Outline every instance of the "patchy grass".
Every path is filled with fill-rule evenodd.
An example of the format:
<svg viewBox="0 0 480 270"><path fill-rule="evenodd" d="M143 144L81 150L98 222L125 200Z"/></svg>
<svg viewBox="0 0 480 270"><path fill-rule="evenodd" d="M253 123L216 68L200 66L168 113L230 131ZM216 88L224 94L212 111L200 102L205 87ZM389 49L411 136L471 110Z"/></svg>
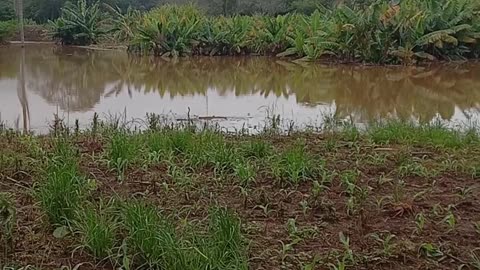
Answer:
<svg viewBox="0 0 480 270"><path fill-rule="evenodd" d="M140 148L137 144L138 142L135 137L128 135L126 132L120 131L114 133L111 138L107 154L107 158L109 166L116 171L119 180L123 181L125 170L132 164L139 153L137 152Z"/></svg>
<svg viewBox="0 0 480 270"><path fill-rule="evenodd" d="M73 147L67 142L58 140L53 150L53 155L49 161L45 174L45 179L38 182L38 187L35 191L36 196L50 223L54 225L69 225L74 218L76 209L80 206L85 199L87 188L87 183L85 178L80 174Z"/></svg>
<svg viewBox="0 0 480 270"><path fill-rule="evenodd" d="M146 266L150 269L188 269L188 259L182 251L181 244L176 234L174 226L166 219L161 215L155 207L148 205L143 202L134 201L128 203L123 207L122 214L122 219L128 234L126 241L131 250L134 255L133 261L140 265Z"/></svg>
<svg viewBox="0 0 480 270"><path fill-rule="evenodd" d="M294 145L281 152L272 165L272 172L278 179L292 184L298 184L302 181L307 180L313 180L322 164L321 160L316 160L307 152L305 143L297 140Z"/></svg>
<svg viewBox="0 0 480 270"><path fill-rule="evenodd" d="M16 224L16 210L14 206L12 195L8 193L0 193L0 250L3 250L4 257L9 252L12 247L11 242L12 244L13 231Z"/></svg>
<svg viewBox="0 0 480 270"><path fill-rule="evenodd" d="M214 130L194 130L191 126L163 129L151 122L152 130L132 132L98 122L93 137L92 131L42 136L23 135L12 132L0 132L0 188L0 227L2 239L0 261L18 268L30 266L42 269L80 266L84 269L383 269L475 269L479 263L478 240L480 233L480 196L478 154L480 150L477 132L453 131L441 126L418 126L397 122L378 124L364 130L351 126L330 129L324 133L300 132L287 136L276 133L265 133L253 136L220 133Z"/></svg>
<svg viewBox="0 0 480 270"><path fill-rule="evenodd" d="M393 121L389 121L385 123L376 123L367 131L370 138L374 143L383 144L401 144L425 146L429 146L453 148L466 147L466 146L479 143L478 136L472 129L467 132L461 132L450 129L438 123L422 125L420 126L407 122Z"/></svg>
<svg viewBox="0 0 480 270"><path fill-rule="evenodd" d="M120 225L118 215L112 204L100 201L98 205L87 203L82 207L77 209L75 221L73 223L73 227L79 238L79 247L85 249L92 254L93 257L99 260L103 260L112 256L117 252L116 248L118 245L118 235Z"/></svg>

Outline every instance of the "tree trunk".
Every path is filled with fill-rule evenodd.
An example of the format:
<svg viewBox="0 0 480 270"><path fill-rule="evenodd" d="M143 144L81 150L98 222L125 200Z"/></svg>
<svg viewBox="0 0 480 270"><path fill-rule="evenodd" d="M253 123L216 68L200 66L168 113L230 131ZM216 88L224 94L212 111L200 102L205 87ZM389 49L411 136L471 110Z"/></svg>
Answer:
<svg viewBox="0 0 480 270"><path fill-rule="evenodd" d="M17 0L17 10L19 22L20 32L20 36L22 47L24 46L25 41L24 22L24 9L23 0Z"/></svg>

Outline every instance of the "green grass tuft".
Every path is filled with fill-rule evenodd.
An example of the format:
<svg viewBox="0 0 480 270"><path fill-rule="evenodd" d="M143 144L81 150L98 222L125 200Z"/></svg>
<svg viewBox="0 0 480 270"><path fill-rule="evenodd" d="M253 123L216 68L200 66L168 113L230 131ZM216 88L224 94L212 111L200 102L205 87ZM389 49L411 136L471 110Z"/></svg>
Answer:
<svg viewBox="0 0 480 270"><path fill-rule="evenodd" d="M2 192L0 195L0 245L1 243L6 254L8 250L9 243L11 242L13 236L13 232L16 224L16 209L14 203L12 194ZM1 259L1 254L0 257Z"/></svg>
<svg viewBox="0 0 480 270"><path fill-rule="evenodd" d="M111 168L116 170L119 180L123 180L126 169L133 163L139 154L140 146L138 145L139 141L134 139L137 137L130 136L122 131L117 131L112 135L109 146L107 152L107 157L109 165Z"/></svg>
<svg viewBox="0 0 480 270"><path fill-rule="evenodd" d="M64 142L57 142L54 151L54 156L50 159L44 180L40 182L36 191L36 195L50 223L57 225L69 225L75 216L75 211L84 201L87 189L86 180L79 172L74 148L70 145Z"/></svg>
<svg viewBox="0 0 480 270"><path fill-rule="evenodd" d="M368 136L374 143L383 144L397 144L418 145L423 146L428 145L437 147L456 148L464 147L479 142L478 133L474 130L470 130L466 132L457 131L440 124L433 124L417 125L408 122L394 121L389 121L385 123L377 123L372 125L368 130Z"/></svg>
<svg viewBox="0 0 480 270"><path fill-rule="evenodd" d="M126 240L131 253L135 255L134 261L141 265L150 269L190 269L188 266L188 259L182 250L180 241L177 237L175 229L169 221L160 215L157 209L142 202L135 201L126 203L122 211L122 220L128 235Z"/></svg>
<svg viewBox="0 0 480 270"><path fill-rule="evenodd" d="M239 180L241 185L244 186L248 186L250 183L255 181L256 175L256 169L254 165L252 165L252 163L248 161L238 161L235 166L235 175L238 179Z"/></svg>
<svg viewBox="0 0 480 270"><path fill-rule="evenodd" d="M296 142L295 145L289 148L280 154L273 163L273 173L277 178L288 182L293 184L297 184L304 180L313 179L317 174L320 170L316 166L316 162L314 158L306 151L304 142Z"/></svg>
<svg viewBox="0 0 480 270"><path fill-rule="evenodd" d="M200 134L195 147L190 153L192 160L196 160L198 165L206 166L214 169L215 173L218 173L222 175L226 173L233 173L237 162L239 160L239 156L233 144L226 141L223 135L209 131L207 131Z"/></svg>
<svg viewBox="0 0 480 270"><path fill-rule="evenodd" d="M265 158L273 154L272 153L273 146L269 143L265 141L261 140L252 140L254 141L249 141L241 145L240 151L245 158L253 158L260 159Z"/></svg>
<svg viewBox="0 0 480 270"><path fill-rule="evenodd" d="M112 255L117 242L117 235L119 227L118 217L117 217L114 209L111 204L106 204L101 201L98 207L92 204L88 204L81 208L79 208L76 214L76 221L73 222L73 226L76 232L80 237L81 246L89 251L96 259L104 259Z"/></svg>
<svg viewBox="0 0 480 270"><path fill-rule="evenodd" d="M400 166L398 168L398 173L400 177L416 176L419 177L427 177L434 173L434 171L429 171L419 160L411 158L409 158L401 162Z"/></svg>
<svg viewBox="0 0 480 270"><path fill-rule="evenodd" d="M199 248L208 259L206 259L206 265L195 269L248 269L246 250L241 232L241 224L239 219L231 212L224 208L215 208L210 214L210 223L206 243Z"/></svg>

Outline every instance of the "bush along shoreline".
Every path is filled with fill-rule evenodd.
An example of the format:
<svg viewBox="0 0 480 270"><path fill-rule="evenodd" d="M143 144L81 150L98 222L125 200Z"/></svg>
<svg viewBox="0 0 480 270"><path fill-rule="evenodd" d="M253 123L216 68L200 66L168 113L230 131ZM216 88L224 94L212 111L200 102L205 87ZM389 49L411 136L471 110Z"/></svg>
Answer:
<svg viewBox="0 0 480 270"><path fill-rule="evenodd" d="M2 45L7 44L9 40L14 34L17 28L16 23L15 21L0 21L0 45Z"/></svg>
<svg viewBox="0 0 480 270"><path fill-rule="evenodd" d="M50 24L53 37L64 44L87 45L98 42L108 36L113 40L128 44L129 51L166 57L173 57L197 55L263 55L293 58L312 61L328 57L336 61L381 64L412 64L423 61L476 59L480 54L480 3L475 0L404 0L396 5L384 0L379 0L368 6L353 6L341 5L332 9L320 8L310 15L294 13L276 16L246 16L236 15L229 17L215 16L207 16L199 9L192 5L177 6L169 5L162 6L145 13L131 9L125 12L115 8L98 4L89 5L83 0L64 6L61 18Z"/></svg>
<svg viewBox="0 0 480 270"><path fill-rule="evenodd" d="M419 125L395 121L371 124L365 131L346 124L327 125L317 133L305 130L281 135L275 124L255 136L243 133L227 134L209 127L197 128L190 123L175 125L162 122L159 116L148 115L142 132L118 121L104 122L95 116L87 129L69 129L56 119L50 134L44 135L23 134L9 129L0 129L0 269L177 269L181 270L224 269L477 269L480 264L478 240L480 233L480 164L478 158L480 139L477 126L460 132L438 124Z"/></svg>

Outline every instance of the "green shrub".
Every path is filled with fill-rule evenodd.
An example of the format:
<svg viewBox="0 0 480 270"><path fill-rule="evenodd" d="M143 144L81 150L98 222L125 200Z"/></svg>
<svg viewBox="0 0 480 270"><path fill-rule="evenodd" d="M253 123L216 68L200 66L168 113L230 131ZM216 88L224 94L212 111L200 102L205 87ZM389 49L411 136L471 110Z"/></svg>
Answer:
<svg viewBox="0 0 480 270"><path fill-rule="evenodd" d="M316 7L309 1L302 2L310 15L296 14L274 16L251 16L207 17L194 6L165 6L146 13L137 25L130 25L131 19L121 20L122 27L117 30L121 36L131 36L133 48L158 55L178 57L185 55L232 55L252 53L271 54L314 60L330 55L345 61L380 63L394 63L401 62L407 64L438 59L461 59L478 57L480 34L479 4L474 0L406 0L397 5L390 4L385 1L366 1L369 3L341 5L331 9Z"/></svg>
<svg viewBox="0 0 480 270"><path fill-rule="evenodd" d="M10 38L12 37L15 32L17 26L15 21L0 21L0 43L4 43L5 42Z"/></svg>
<svg viewBox="0 0 480 270"><path fill-rule="evenodd" d="M156 55L170 56L174 57L191 54L193 46L198 39L199 28L201 28L200 23L204 21L204 17L199 10L192 5L182 6L165 5L149 12L145 15L142 22L137 28L138 30L134 38L133 43L141 50L151 51Z"/></svg>
<svg viewBox="0 0 480 270"><path fill-rule="evenodd" d="M61 17L54 21L49 22L50 26L50 35L55 39L61 41L62 44L69 45L89 45L97 42L99 38L106 33L105 26L106 16L101 12L99 3L97 2L91 5L87 4L86 0L79 0L76 2L67 2L63 8Z"/></svg>

